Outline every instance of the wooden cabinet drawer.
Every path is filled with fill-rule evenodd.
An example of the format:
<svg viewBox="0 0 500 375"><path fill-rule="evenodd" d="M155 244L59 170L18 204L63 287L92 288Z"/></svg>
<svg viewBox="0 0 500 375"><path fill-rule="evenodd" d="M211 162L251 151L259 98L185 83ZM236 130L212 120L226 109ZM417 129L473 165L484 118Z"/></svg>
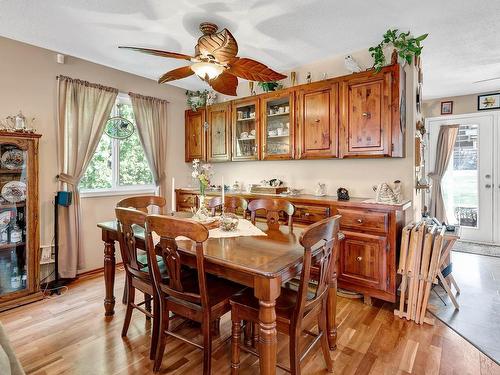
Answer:
<svg viewBox="0 0 500 375"><path fill-rule="evenodd" d="M386 261L387 237L353 232L343 231L345 237L341 245L339 260L339 281L344 280L356 285L381 290L387 290L387 266Z"/></svg>
<svg viewBox="0 0 500 375"><path fill-rule="evenodd" d="M330 207L318 206L295 205L295 212L293 218L294 222L314 223L324 219L330 216Z"/></svg>
<svg viewBox="0 0 500 375"><path fill-rule="evenodd" d="M189 211L193 207L197 207L197 194L192 194L182 193L177 195L177 203L176 201L178 211Z"/></svg>
<svg viewBox="0 0 500 375"><path fill-rule="evenodd" d="M388 230L388 214L380 212L372 212L360 210L356 210L344 209L339 208L338 211L340 215L342 215L340 222L341 228L345 228L356 229L364 231L368 231L380 233L386 233Z"/></svg>

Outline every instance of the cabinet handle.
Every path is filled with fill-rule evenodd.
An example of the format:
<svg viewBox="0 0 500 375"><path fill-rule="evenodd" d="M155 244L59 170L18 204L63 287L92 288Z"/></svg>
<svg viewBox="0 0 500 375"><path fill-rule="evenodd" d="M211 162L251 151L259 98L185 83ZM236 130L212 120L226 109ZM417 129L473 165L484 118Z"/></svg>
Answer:
<svg viewBox="0 0 500 375"><path fill-rule="evenodd" d="M356 259L358 262L362 261L362 257L360 256L359 255Z"/></svg>
<svg viewBox="0 0 500 375"><path fill-rule="evenodd" d="M309 212L305 212L304 215L305 216L310 216L311 214Z"/></svg>
<svg viewBox="0 0 500 375"><path fill-rule="evenodd" d="M362 222L363 224L363 220L360 218L359 217L356 221L361 224Z"/></svg>
<svg viewBox="0 0 500 375"><path fill-rule="evenodd" d="M367 118L371 118L371 113L369 112L364 112L363 111L362 116Z"/></svg>
<svg viewBox="0 0 500 375"><path fill-rule="evenodd" d="M319 123L320 121L320 119L316 119L315 122L315 123Z"/></svg>

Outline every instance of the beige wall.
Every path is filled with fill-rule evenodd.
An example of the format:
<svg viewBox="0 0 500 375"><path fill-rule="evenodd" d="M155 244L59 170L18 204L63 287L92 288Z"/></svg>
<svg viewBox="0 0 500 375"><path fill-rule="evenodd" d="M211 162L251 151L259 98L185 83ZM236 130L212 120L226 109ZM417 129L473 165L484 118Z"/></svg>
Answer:
<svg viewBox="0 0 500 375"><path fill-rule="evenodd" d="M466 95L445 98L441 98L429 100L425 100L423 103L423 112L425 117L429 118L434 117L441 116L441 102L446 101L453 101L453 115L466 114L471 113L478 112L477 107L478 96L482 94L474 94L470 95ZM500 88L496 92L500 92ZM479 111L482 112L487 112L485 111Z"/></svg>
<svg viewBox="0 0 500 375"><path fill-rule="evenodd" d="M42 135L40 149L40 203L41 245L50 245L53 238L53 197L58 188L55 178L57 173L56 146L56 76L60 74L118 88L122 93L132 91L143 94L164 98L170 101L168 116L169 136L168 153L173 156L168 161L168 178L175 174L181 181L187 182L188 166L183 162L179 162L184 153L184 121L185 97L183 89L165 85L160 86L154 81L79 59L67 57L65 65L56 64L55 52L50 51L0 37L0 118L17 113L20 109L28 117L36 117L35 127ZM81 255L81 271L102 267L102 245L99 232L96 227L97 222L111 219L114 215L114 205L122 196L86 198L82 201L84 248Z"/></svg>
<svg viewBox="0 0 500 375"><path fill-rule="evenodd" d="M184 90L169 86L160 86L150 80L75 58L68 57L65 65L56 64L54 52L6 39L0 37L0 50L2 54L0 61L0 118L15 113L21 109L26 116L33 116L37 118L36 128L42 134L40 158L41 178L40 185L41 207L41 245L51 244L53 233L53 209L52 200L57 187L54 177L57 173L56 152L56 125L55 121L56 99L56 75L62 74L115 87L124 92L132 91L169 99L169 133L167 178L176 177L176 186L187 186L190 182L190 165L184 162L184 117L185 99ZM227 184L238 180L247 184L274 177L282 178L291 186L302 188L307 192L313 192L317 181L327 183L329 194L335 194L337 188L343 186L350 190L352 196L373 197L371 186L381 182L399 179L403 182L405 199L413 199L414 170L413 165L414 145L413 138L414 108L408 104L407 157L399 159L382 159L239 162L216 164L216 181L223 175ZM102 243L95 223L113 218L115 204L122 196L84 198L82 204L84 246L81 256L81 271L102 267ZM306 72L311 71L313 80L320 80L325 72L330 77L348 74L344 66L343 55L295 69L298 73L298 83L304 83ZM413 69L409 69L410 75L407 86L407 103L414 103L413 95L415 84ZM371 58L365 50L352 55L366 68L370 66ZM248 85L243 80L238 91L240 96L248 96Z"/></svg>
<svg viewBox="0 0 500 375"><path fill-rule="evenodd" d="M412 135L414 127L414 109L411 105L407 105L408 130L406 139L407 153L406 158L380 159L305 160L281 161L264 161L221 163L214 166L216 175L215 179L219 181L220 176L224 175L224 181L231 184L236 180L241 181L246 185L275 177L282 179L290 186L303 189L307 192L313 193L317 182L327 183L328 194L335 195L338 187L344 187L348 189L351 196L373 198L374 194L372 186L384 182L391 182L398 179L403 183L404 195L405 199L413 199L414 170L413 166L414 144ZM307 72L312 72L313 81L322 80L323 73L327 73L327 78L349 74L344 65L344 56L337 56L329 59L293 69L297 74L299 84L304 83ZM372 62L369 53L365 50L352 53L353 58L364 68L368 68ZM413 94L415 90L414 69L408 69L407 103L414 103ZM238 96L249 96L249 91L247 83L240 83L238 90ZM229 99L222 96L221 101ZM262 92L257 87L257 93Z"/></svg>

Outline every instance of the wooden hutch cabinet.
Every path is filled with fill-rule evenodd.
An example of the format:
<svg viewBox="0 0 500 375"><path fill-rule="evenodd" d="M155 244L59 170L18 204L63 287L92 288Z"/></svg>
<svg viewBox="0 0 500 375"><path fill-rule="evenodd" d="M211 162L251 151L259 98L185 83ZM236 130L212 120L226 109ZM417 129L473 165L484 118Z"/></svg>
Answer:
<svg viewBox="0 0 500 375"><path fill-rule="evenodd" d="M384 68L377 74L373 70L302 85L218 104L195 112L186 111L186 162L195 158L212 161L279 160L290 159L318 159L360 157L404 157L404 131L400 117L400 65L393 65ZM207 116L208 134L204 131L205 115Z"/></svg>
<svg viewBox="0 0 500 375"><path fill-rule="evenodd" d="M229 161L231 158L231 108L230 103L220 103L208 107L206 110L207 126L207 162L216 162Z"/></svg>
<svg viewBox="0 0 500 375"><path fill-rule="evenodd" d="M206 160L206 141L205 118L205 111L200 109L196 111L188 110L185 113L185 161L190 162L195 159Z"/></svg>
<svg viewBox="0 0 500 375"><path fill-rule="evenodd" d="M327 81L306 85L298 91L298 127L299 141L298 158L302 159L315 158L329 158L338 156L338 83L332 83Z"/></svg>
<svg viewBox="0 0 500 375"><path fill-rule="evenodd" d="M43 295L40 290L39 269L39 224L38 177L38 144L40 135L28 133L0 132L0 311L41 299Z"/></svg>

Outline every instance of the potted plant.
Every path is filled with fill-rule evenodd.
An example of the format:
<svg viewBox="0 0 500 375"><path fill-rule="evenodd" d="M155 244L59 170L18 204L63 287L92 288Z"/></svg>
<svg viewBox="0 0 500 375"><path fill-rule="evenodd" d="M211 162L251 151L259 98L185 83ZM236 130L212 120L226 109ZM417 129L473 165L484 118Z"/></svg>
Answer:
<svg viewBox="0 0 500 375"><path fill-rule="evenodd" d="M389 29L383 36L383 40L376 46L369 48L369 51L374 59L373 67L377 73L386 65L386 59L384 51L385 48L392 45L400 60L404 63L411 64L414 58L421 55L423 47L420 43L427 38L428 34L424 34L417 37L416 38L411 36L409 31L405 33L401 32L397 29Z"/></svg>
<svg viewBox="0 0 500 375"><path fill-rule="evenodd" d="M279 83L275 81L272 81L268 82L258 82L258 86L265 92L268 92L275 91L282 88L283 86Z"/></svg>

